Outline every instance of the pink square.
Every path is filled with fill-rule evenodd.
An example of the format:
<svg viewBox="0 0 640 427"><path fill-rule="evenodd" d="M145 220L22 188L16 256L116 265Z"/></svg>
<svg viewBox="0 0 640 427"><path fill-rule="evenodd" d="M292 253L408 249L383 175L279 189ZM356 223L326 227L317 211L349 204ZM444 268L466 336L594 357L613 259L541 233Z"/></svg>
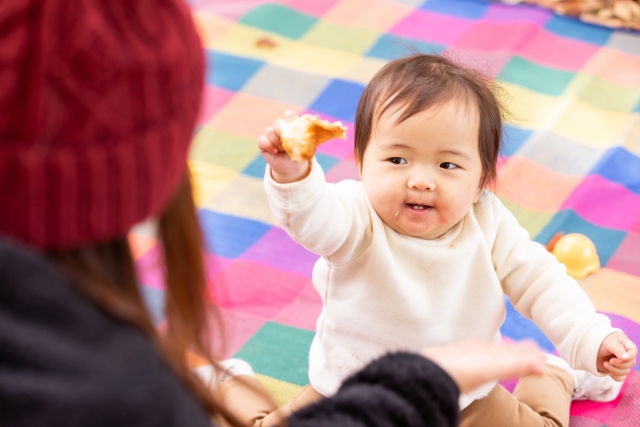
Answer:
<svg viewBox="0 0 640 427"><path fill-rule="evenodd" d="M640 235L630 231L621 243L614 254L607 263L607 268L612 269L640 277Z"/></svg>
<svg viewBox="0 0 640 427"><path fill-rule="evenodd" d="M272 227L262 238L241 255L241 259L255 262L310 278L311 278L313 266L319 258L319 256L306 250L303 246L296 242L283 230L277 227Z"/></svg>
<svg viewBox="0 0 640 427"><path fill-rule="evenodd" d="M496 78L513 56L508 52L483 52L476 50L469 50L459 49L454 47L449 50L445 51L445 55L457 64L476 70L489 77Z"/></svg>
<svg viewBox="0 0 640 427"><path fill-rule="evenodd" d="M541 30L532 34L524 43L520 44L514 52L532 61L540 64L568 71L578 71L597 51L599 47L591 44L553 34L546 30Z"/></svg>
<svg viewBox="0 0 640 427"><path fill-rule="evenodd" d="M473 25L473 21L441 14L428 12L419 10L408 16L400 22L391 28L390 33L406 37L423 41L449 44L457 39Z"/></svg>
<svg viewBox="0 0 640 427"><path fill-rule="evenodd" d="M264 3L264 0L243 0L225 1L193 0L190 5L191 9L211 13L229 18L234 20L238 20L252 9Z"/></svg>
<svg viewBox="0 0 640 427"><path fill-rule="evenodd" d="M310 281L295 297L293 301L277 314L273 320L280 323L299 328L315 331L316 322L322 310L322 302L320 297Z"/></svg>
<svg viewBox="0 0 640 427"><path fill-rule="evenodd" d="M232 98L236 93L225 89L210 85L205 85L202 101L198 117L197 124L198 126L202 125L208 121Z"/></svg>
<svg viewBox="0 0 640 427"><path fill-rule="evenodd" d="M540 27L534 23L519 22L515 23L499 22L491 22L483 20L477 22L463 34L453 43L452 47L487 52L495 52L500 51L507 52L511 52L537 32L541 31Z"/></svg>
<svg viewBox="0 0 640 427"><path fill-rule="evenodd" d="M355 162L347 161L341 161L330 170L326 175L326 181L332 183L336 183L344 180L351 179L356 181L360 181L357 167Z"/></svg>
<svg viewBox="0 0 640 427"><path fill-rule="evenodd" d="M490 4L488 12L482 17L486 20L516 22L530 22L539 24L540 26L544 26L549 21L553 15L552 12L537 7L524 5L521 4L516 6L500 4Z"/></svg>
<svg viewBox="0 0 640 427"><path fill-rule="evenodd" d="M268 319L240 312L222 308L219 307L225 340L221 344L225 344L220 348L220 339L212 338L213 343L218 344L215 354L219 354L224 358L230 358L244 346L264 325ZM212 334L217 332L214 328Z"/></svg>
<svg viewBox="0 0 640 427"><path fill-rule="evenodd" d="M596 225L603 227L626 231L630 230L635 224L640 216L640 195L632 192L622 185L610 181L597 175L592 175L587 177L578 185L561 206L560 210L571 208L583 218Z"/></svg>
<svg viewBox="0 0 640 427"><path fill-rule="evenodd" d="M232 259L221 256L208 253L204 255L206 273L208 278L212 278L220 273L231 263Z"/></svg>
<svg viewBox="0 0 640 427"><path fill-rule="evenodd" d="M338 0L324 0L320 1L316 0L278 0L277 2L285 6L289 7L298 11L304 13L318 17L325 14L329 9L331 9Z"/></svg>
<svg viewBox="0 0 640 427"><path fill-rule="evenodd" d="M156 245L144 254L135 264L136 272L138 282L150 287L165 291L164 270L163 257L161 249L159 245Z"/></svg>
<svg viewBox="0 0 640 427"><path fill-rule="evenodd" d="M310 282L309 278L252 262L243 260L233 260L226 269L212 279L211 286L216 302L221 306L228 309L270 319L287 305L292 302L299 291Z"/></svg>
<svg viewBox="0 0 640 427"><path fill-rule="evenodd" d="M636 373L632 371L622 388L618 397L614 400L610 402L575 401L571 403L570 414L572 416L579 416L595 420L603 424L607 423L610 418L615 411L620 402L625 397L625 392L630 382L631 377Z"/></svg>

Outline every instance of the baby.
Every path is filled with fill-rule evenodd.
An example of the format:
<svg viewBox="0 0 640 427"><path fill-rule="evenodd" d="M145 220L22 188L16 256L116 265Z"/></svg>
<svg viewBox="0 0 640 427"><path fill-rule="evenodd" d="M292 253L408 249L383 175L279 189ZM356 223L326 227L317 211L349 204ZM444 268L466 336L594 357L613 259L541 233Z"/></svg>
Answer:
<svg viewBox="0 0 640 427"><path fill-rule="evenodd" d="M490 343L501 341L499 330L506 316L505 294L519 312L536 323L556 347L561 357L548 356L547 373L522 378L513 394L494 382L461 397L462 425L513 426L568 425L571 399L614 400L624 379L636 362L637 347L602 314L597 314L587 295L545 248L531 240L515 218L486 187L496 179L496 165L501 145L502 109L493 92L491 81L442 57L418 54L386 64L366 87L357 110L355 126L355 155L361 181L346 180L336 184L327 184L318 162L293 162L281 148L279 119L259 138L258 145L268 165L265 177L266 193L277 220L290 236L309 250L321 256L313 269L313 282L324 303L309 356L310 389L304 390L305 402L334 394L345 377L381 354L395 350L412 350L474 338Z"/></svg>

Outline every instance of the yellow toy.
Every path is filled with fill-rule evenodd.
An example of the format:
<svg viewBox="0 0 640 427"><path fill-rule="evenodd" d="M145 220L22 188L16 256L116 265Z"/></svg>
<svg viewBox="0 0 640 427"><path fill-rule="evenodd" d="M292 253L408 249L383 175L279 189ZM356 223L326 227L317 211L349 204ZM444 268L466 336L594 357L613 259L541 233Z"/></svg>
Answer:
<svg viewBox="0 0 640 427"><path fill-rule="evenodd" d="M600 268L600 261L594 243L587 237L581 234L576 233L572 233L565 235L558 233L551 240L547 246L547 248L558 260L566 266L568 274L576 279L580 279L598 271Z"/></svg>

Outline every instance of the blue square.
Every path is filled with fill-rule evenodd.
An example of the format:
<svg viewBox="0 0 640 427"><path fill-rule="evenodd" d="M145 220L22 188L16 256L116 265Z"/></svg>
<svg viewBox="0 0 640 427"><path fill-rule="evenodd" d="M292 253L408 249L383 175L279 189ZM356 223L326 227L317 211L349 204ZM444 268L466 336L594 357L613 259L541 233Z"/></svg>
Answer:
<svg viewBox="0 0 640 427"><path fill-rule="evenodd" d="M634 107L632 112L635 112L640 113L640 98L638 102Z"/></svg>
<svg viewBox="0 0 640 427"><path fill-rule="evenodd" d="M616 147L607 150L598 163L597 163L589 174L597 174L609 180L623 185L631 191L640 194L640 158L632 153L621 147Z"/></svg>
<svg viewBox="0 0 640 427"><path fill-rule="evenodd" d="M238 91L245 83L265 62L206 50L206 58L207 68L205 81L210 84L234 91Z"/></svg>
<svg viewBox="0 0 640 427"><path fill-rule="evenodd" d="M628 233L601 227L592 224L582 218L571 209L567 209L556 214L540 233L536 236L534 240L544 245L559 231L565 234L572 233L580 233L590 238L595 245L602 266L605 266L608 261L615 252Z"/></svg>
<svg viewBox="0 0 640 427"><path fill-rule="evenodd" d="M420 8L423 10L457 16L460 17L472 19L476 19L481 18L485 14L489 7L489 4L483 1L473 0L429 0Z"/></svg>
<svg viewBox="0 0 640 427"><path fill-rule="evenodd" d="M165 292L159 289L150 286L140 285L139 287L142 298L150 314L155 326L161 325L165 318Z"/></svg>
<svg viewBox="0 0 640 427"><path fill-rule="evenodd" d="M242 172L243 174L261 179L265 176L266 162L262 155L258 155ZM321 166L324 172L326 173L340 161L337 158L320 153L316 153L315 157L318 162Z"/></svg>
<svg viewBox="0 0 640 427"><path fill-rule="evenodd" d="M258 155L251 163L241 172L246 175L261 179L263 179L265 175L266 166L266 162L262 155Z"/></svg>
<svg viewBox="0 0 640 427"><path fill-rule="evenodd" d="M395 59L409 55L413 53L438 54L444 50L446 46L401 37L385 34L380 37L376 43L368 52L365 56L389 60Z"/></svg>
<svg viewBox="0 0 640 427"><path fill-rule="evenodd" d="M503 143L501 155L511 156L517 152L517 151L523 144L533 133L533 131L525 129L510 125L505 124L503 127L502 138L503 136Z"/></svg>
<svg viewBox="0 0 640 427"><path fill-rule="evenodd" d="M205 209L201 209L199 214L201 225L204 233L208 251L215 254L229 258L237 258L268 232L271 226L260 222L238 217L222 214Z"/></svg>
<svg viewBox="0 0 640 427"><path fill-rule="evenodd" d="M581 22L576 19L554 15L545 26L546 29L556 34L598 45L605 45L613 32L613 30L599 26L594 25Z"/></svg>
<svg viewBox="0 0 640 427"><path fill-rule="evenodd" d="M506 318L500 329L501 334L506 337L516 341L520 341L526 339L533 339L540 347L548 352L552 352L554 348L553 344L549 340L543 332L536 326L534 322L528 319L521 314L514 308L509 299L505 295Z"/></svg>
<svg viewBox="0 0 640 427"><path fill-rule="evenodd" d="M351 122L355 122L355 116L358 103L361 96L364 90L364 86L354 83L338 79L334 79L313 104L308 109L317 111L339 119Z"/></svg>

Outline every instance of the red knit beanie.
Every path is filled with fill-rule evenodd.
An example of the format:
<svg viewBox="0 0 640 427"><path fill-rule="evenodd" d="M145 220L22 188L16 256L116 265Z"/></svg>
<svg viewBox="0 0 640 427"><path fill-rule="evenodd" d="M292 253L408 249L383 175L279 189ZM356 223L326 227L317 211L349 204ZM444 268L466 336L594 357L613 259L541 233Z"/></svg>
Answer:
<svg viewBox="0 0 640 427"><path fill-rule="evenodd" d="M134 224L161 211L174 191L185 170L187 152L194 128L202 91L204 66L201 44L193 25L188 7L180 0L23 0L0 2L0 234L9 235L39 249L62 249L124 236Z"/></svg>

